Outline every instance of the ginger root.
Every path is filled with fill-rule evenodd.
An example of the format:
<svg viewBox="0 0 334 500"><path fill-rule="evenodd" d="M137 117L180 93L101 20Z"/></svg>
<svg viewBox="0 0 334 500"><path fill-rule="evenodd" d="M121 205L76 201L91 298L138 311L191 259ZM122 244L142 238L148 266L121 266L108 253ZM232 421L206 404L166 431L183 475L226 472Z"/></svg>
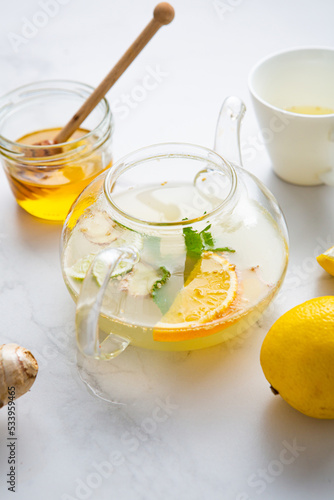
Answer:
<svg viewBox="0 0 334 500"><path fill-rule="evenodd" d="M16 344L10 343L12 344L4 344L0 346L0 408L8 403L8 389L14 387L15 389L15 400L27 392L33 384L37 375L38 369L38 363L30 351Z"/></svg>

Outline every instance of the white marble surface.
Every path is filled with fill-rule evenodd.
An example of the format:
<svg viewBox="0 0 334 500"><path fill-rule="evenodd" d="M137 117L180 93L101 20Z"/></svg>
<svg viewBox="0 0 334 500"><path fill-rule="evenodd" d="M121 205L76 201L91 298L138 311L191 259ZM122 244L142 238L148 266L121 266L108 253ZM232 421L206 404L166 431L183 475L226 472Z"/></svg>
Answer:
<svg viewBox="0 0 334 500"><path fill-rule="evenodd" d="M333 217L334 205L333 190L328 187L303 188L285 184L272 173L269 160L260 141L247 87L247 73L257 60L270 52L297 45L333 45L334 4L328 0L280 0L174 0L176 19L172 25L160 32L108 95L115 109L116 129L114 140L115 158L144 145L170 140L185 141L212 147L216 118L223 99L230 94L239 95L249 106L242 133L246 167L262 179L277 197L285 213L291 236L291 256L288 276L279 298L258 325L234 343L194 353L163 356L143 351L129 351L133 369L123 376L129 377L129 397L138 394L137 404L112 405L91 396L78 377L73 331L74 306L61 278L58 247L61 227L32 218L17 207L2 172L0 176L0 343L15 341L31 349L39 361L40 373L30 393L17 402L18 450L18 481L16 494L6 490L7 454L5 443L7 420L6 408L0 411L0 498L26 500L116 499L121 500L253 500L259 498L274 500L333 500L334 422L313 420L298 413L270 392L259 363L260 346L269 327L284 311L310 297L334 293L334 281L316 265L315 255L334 243ZM11 33L20 34L26 19L31 20L41 8L39 0L17 0L3 3L0 21L1 93L33 80L52 78L76 79L96 85L150 17L154 1L116 0L58 0L59 9L46 19L46 24L14 49ZM155 88L147 91L142 101L135 100L136 88L157 65L161 70ZM124 94L131 94L131 104L119 108ZM294 443L301 448L293 453L282 451ZM115 388L121 374L115 372Z"/></svg>

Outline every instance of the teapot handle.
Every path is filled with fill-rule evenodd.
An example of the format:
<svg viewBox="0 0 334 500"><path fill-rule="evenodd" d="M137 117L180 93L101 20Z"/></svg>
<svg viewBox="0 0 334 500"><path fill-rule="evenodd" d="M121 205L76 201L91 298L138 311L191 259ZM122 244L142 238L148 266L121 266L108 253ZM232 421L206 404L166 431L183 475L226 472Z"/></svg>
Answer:
<svg viewBox="0 0 334 500"><path fill-rule="evenodd" d="M240 146L240 126L246 110L246 107L242 100L234 96L230 96L225 99L222 105L217 122L214 146L215 151L228 161L242 166L242 162Z"/></svg>
<svg viewBox="0 0 334 500"><path fill-rule="evenodd" d="M127 338L110 332L102 342L100 342L99 335L99 319L103 298L110 278L113 272L120 261L129 263L134 265L139 259L136 249L132 247L106 248L96 255L83 281L81 289L78 298L76 312L76 324L77 344L82 353L87 356L105 360L113 358L125 350L131 341ZM98 283L94 275L94 267L98 264L100 276L102 271L101 287Z"/></svg>

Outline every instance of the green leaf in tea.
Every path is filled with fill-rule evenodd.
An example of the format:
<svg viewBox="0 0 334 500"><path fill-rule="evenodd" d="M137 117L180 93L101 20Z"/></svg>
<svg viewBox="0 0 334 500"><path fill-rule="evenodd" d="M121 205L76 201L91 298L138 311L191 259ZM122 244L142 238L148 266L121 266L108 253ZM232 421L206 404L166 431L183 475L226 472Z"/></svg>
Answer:
<svg viewBox="0 0 334 500"><path fill-rule="evenodd" d="M167 300L167 296L163 292L162 288L167 282L171 275L171 274L163 265L159 269L160 276L158 280L153 284L151 291L151 296L156 304L164 315L167 312L171 304Z"/></svg>
<svg viewBox="0 0 334 500"><path fill-rule="evenodd" d="M184 272L184 282L186 282L192 270L204 251L223 252L234 252L234 250L228 247L214 248L214 240L212 235L210 231L211 227L211 223L200 232L197 231L190 227L184 228L183 233L185 241L186 251L186 256Z"/></svg>
<svg viewBox="0 0 334 500"><path fill-rule="evenodd" d="M183 229L183 234L185 239L185 243L187 254L190 257L196 258L200 258L203 248L203 244L201 234L200 234L195 230L190 227Z"/></svg>
<svg viewBox="0 0 334 500"><path fill-rule="evenodd" d="M217 248L212 248L211 251L214 252L227 252L234 253L235 251L235 250L228 247L219 247Z"/></svg>
<svg viewBox="0 0 334 500"><path fill-rule="evenodd" d="M209 247L213 247L214 245L214 241L212 235L209 231L210 227L211 229L211 224L204 229L200 232L200 233L204 246Z"/></svg>

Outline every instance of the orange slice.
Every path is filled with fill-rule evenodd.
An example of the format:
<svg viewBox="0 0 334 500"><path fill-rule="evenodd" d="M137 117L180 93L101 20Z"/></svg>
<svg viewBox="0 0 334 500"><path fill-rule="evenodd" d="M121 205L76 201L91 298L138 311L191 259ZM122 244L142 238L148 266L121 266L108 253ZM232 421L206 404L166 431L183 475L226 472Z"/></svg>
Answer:
<svg viewBox="0 0 334 500"><path fill-rule="evenodd" d="M201 258L196 264L183 288L179 293L168 311L156 325L153 332L153 338L157 341L172 341L187 340L214 333L212 328L208 328L207 324L222 317L228 310L237 295L238 281L234 266L219 254L207 251L203 253ZM223 328L221 324L217 327L213 329L218 331Z"/></svg>

